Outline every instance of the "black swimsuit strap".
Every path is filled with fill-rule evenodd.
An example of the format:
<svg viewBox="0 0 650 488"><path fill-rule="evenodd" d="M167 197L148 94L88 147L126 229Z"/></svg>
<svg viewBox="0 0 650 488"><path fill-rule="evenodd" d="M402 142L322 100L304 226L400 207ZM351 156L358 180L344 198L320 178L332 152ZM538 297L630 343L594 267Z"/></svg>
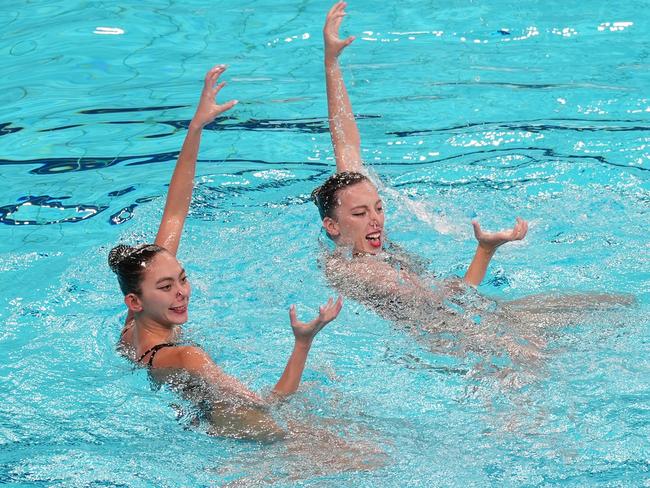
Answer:
<svg viewBox="0 0 650 488"><path fill-rule="evenodd" d="M141 356L137 361L139 364L148 354L152 353L147 363L147 366L151 367L155 354L161 349L167 347L174 347L177 345L173 343L161 343L156 345L155 345L149 349L144 353Z"/></svg>
<svg viewBox="0 0 650 488"><path fill-rule="evenodd" d="M133 319L127 324L126 324L121 333L120 338L120 339L124 336L127 331L133 328L135 324L135 320Z"/></svg>

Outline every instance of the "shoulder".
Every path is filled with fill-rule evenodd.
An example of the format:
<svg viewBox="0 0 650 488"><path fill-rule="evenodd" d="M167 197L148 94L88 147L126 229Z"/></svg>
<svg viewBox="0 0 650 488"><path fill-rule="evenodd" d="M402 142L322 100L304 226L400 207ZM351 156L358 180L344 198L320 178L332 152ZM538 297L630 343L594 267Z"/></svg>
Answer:
<svg viewBox="0 0 650 488"><path fill-rule="evenodd" d="M358 278L366 280L371 279L376 279L385 277L394 271L391 265L379 256L371 255L364 255L352 258L340 268L340 272L350 278Z"/></svg>
<svg viewBox="0 0 650 488"><path fill-rule="evenodd" d="M177 345L163 348L158 352L154 360L154 364L156 368L179 368L186 369L190 371L197 371L205 369L206 367L215 365L209 354L200 347L196 346L175 346Z"/></svg>
<svg viewBox="0 0 650 488"><path fill-rule="evenodd" d="M335 286L340 286L343 282L347 282L359 276L355 269L359 267L354 258L347 258L338 254L332 254L327 256L324 262L324 269L327 279Z"/></svg>

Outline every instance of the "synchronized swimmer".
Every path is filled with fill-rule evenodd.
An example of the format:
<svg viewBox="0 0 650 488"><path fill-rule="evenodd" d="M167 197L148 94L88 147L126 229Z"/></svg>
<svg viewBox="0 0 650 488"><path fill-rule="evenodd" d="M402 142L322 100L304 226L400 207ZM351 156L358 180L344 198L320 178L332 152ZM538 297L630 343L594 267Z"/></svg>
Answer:
<svg viewBox="0 0 650 488"><path fill-rule="evenodd" d="M420 259L405 252L398 246L389 242L384 229L385 217L382 200L375 185L368 175L361 158L360 137L338 59L344 50L354 41L354 37L339 38L339 29L345 14L345 2L337 2L327 15L324 31L325 71L330 131L336 162L336 173L313 192L312 197L318 208L326 234L336 245L336 250L325 258L325 272L332 285L345 295L369 306L388 319L408 325L414 330L439 334L451 332L457 334L468 329L466 321L451 309L443 305L451 295L461 292L465 285L476 287L482 282L490 261L499 247L506 243L523 239L527 235L528 223L518 217L513 229L493 233L484 231L477 221L473 221L474 233L478 243L475 255L462 281L452 279L431 285ZM505 346L510 354L517 356L537 356L537 344L500 334L499 346ZM478 344L470 342L464 345L476 349L490 343L487 339Z"/></svg>
<svg viewBox="0 0 650 488"><path fill-rule="evenodd" d="M117 275L128 313L120 339L121 350L134 363L147 367L152 378L157 382L171 384L185 396L204 406L204 415L209 419L212 433L231 437L270 441L284 437L285 433L266 410L269 402L250 390L236 379L226 374L201 347L183 344L180 326L188 320L191 287L186 272L176 257L191 198L197 158L203 128L221 114L236 105L236 100L217 105L215 98L226 83L217 84L219 77L227 68L218 64L207 73L197 110L191 122L171 179L163 215L154 243L134 247L119 245L112 249L109 256L109 265ZM320 308L319 316L307 323L298 320L294 305L290 309L290 322L295 340L294 347L285 368L272 393L273 397L282 397L292 394L298 388L313 339L323 327L336 318L342 306L342 299L330 300Z"/></svg>
<svg viewBox="0 0 650 488"><path fill-rule="evenodd" d="M382 199L362 162L359 133L338 60L343 51L354 41L354 37L339 38L339 29L345 14L345 2L337 2L328 13L324 28L324 56L329 126L336 163L336 173L312 192L326 235L335 243L336 249L324 257L325 273L332 286L345 296L366 305L384 317L403 326L437 350L463 354L469 350L487 357L506 354L517 363L541 360L545 354L545 340L534 331L541 325L558 324L563 325L576 314L586 311L631 303L630 296L587 293L561 296L538 295L515 301L499 303L480 295L473 290L483 281L489 264L498 248L506 243L525 239L529 223L518 217L512 229L498 232L485 232L477 221L472 222L477 245L475 254L462 280L451 278L441 281L428 272L422 258L412 255L387 239L385 231L385 216ZM475 322L480 315L480 328Z"/></svg>
<svg viewBox="0 0 650 488"><path fill-rule="evenodd" d="M472 304L459 299L481 283L491 260L498 248L506 243L525 239L528 223L518 217L513 228L499 232L485 232L476 220L472 223L477 243L476 253L462 279L434 280L421 259L406 252L386 238L383 202L361 159L360 137L338 59L355 37L339 38L339 29L345 14L345 2L337 2L328 13L324 28L325 73L330 130L336 162L336 173L312 193L325 231L337 248L323 257L325 272L333 288L420 336L426 335L428 343L454 351L501 352L510 356L514 362L537 361L544 356L544 341L530 330L534 322L543 322L550 314L571 311L582 306L594 308L630 304L628 296L587 294L503 303L496 306L494 301L474 294ZM171 179L162 219L154 243L132 247L118 244L109 254L109 266L116 273L128 312L119 342L120 350L131 361L146 368L155 382L167 384L198 405L215 435L266 441L283 439L290 435L285 426L279 425L268 408L274 399L292 395L298 388L314 337L340 313L343 298L330 299L321 307L317 317L307 323L298 320L294 305L290 309L290 323L295 340L293 350L270 398L263 398L223 371L201 347L184 342L180 328L188 319L191 288L185 271L176 256L190 204L202 129L219 115L233 108L237 100L217 104L216 97L225 84L217 82L227 67L218 64L207 73L198 106L189 127ZM485 317L478 328L469 318L478 312Z"/></svg>

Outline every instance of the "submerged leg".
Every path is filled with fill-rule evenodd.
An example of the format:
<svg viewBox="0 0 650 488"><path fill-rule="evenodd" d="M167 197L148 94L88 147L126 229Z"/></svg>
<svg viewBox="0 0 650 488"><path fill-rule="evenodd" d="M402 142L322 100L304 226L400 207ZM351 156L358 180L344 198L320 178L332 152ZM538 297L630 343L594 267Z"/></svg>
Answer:
<svg viewBox="0 0 650 488"><path fill-rule="evenodd" d="M546 330L557 329L577 324L585 321L591 314L598 312L622 310L637 303L634 296L625 294L589 293L561 294L539 294L500 303L498 315L514 328L525 333L535 330Z"/></svg>
<svg viewBox="0 0 650 488"><path fill-rule="evenodd" d="M634 296L627 294L619 294L597 293L579 293L562 295L556 294L537 294L514 300L501 303L510 310L520 311L524 311L532 313L561 312L604 310L633 305L636 301Z"/></svg>

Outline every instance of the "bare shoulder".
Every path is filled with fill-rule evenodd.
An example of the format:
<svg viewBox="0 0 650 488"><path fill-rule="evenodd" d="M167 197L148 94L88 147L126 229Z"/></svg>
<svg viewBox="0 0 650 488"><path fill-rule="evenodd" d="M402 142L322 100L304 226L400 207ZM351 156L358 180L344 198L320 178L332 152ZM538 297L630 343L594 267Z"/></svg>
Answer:
<svg viewBox="0 0 650 488"><path fill-rule="evenodd" d="M200 371L210 366L214 366L214 363L207 352L200 347L196 346L175 346L161 349L156 356L154 361L156 368L181 368L190 371Z"/></svg>
<svg viewBox="0 0 650 488"><path fill-rule="evenodd" d="M326 257L324 267L326 276L330 283L336 287L339 287L352 280L356 280L360 277L359 272L362 268L357 261L357 259L344 257L339 254L333 254Z"/></svg>
<svg viewBox="0 0 650 488"><path fill-rule="evenodd" d="M370 256L358 256L351 259L347 262L346 266L342 267L342 271L352 277L356 277L363 280L374 279L384 279L391 276L395 271L389 263L376 256L368 255Z"/></svg>

